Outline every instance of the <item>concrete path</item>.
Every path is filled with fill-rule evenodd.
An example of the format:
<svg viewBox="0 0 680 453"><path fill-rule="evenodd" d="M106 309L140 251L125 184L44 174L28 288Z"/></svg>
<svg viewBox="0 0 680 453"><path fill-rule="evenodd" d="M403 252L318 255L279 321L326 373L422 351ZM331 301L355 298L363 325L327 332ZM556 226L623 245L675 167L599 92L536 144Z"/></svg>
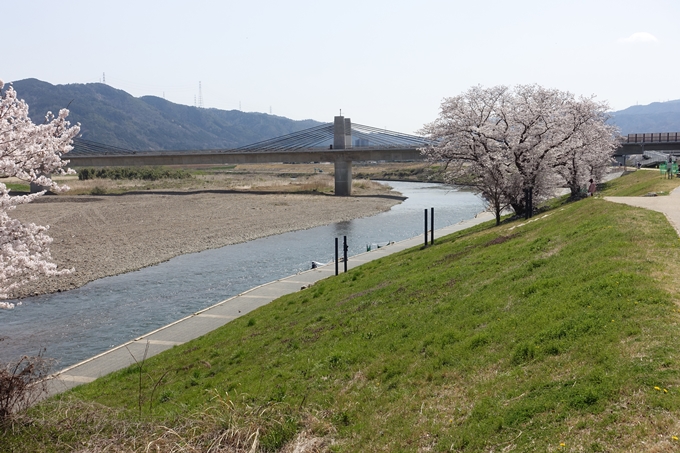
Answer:
<svg viewBox="0 0 680 453"><path fill-rule="evenodd" d="M660 212L664 214L680 236L680 186L672 191L666 196L647 197L643 196L639 197L603 197L606 201L625 204L632 206L648 209Z"/></svg>
<svg viewBox="0 0 680 453"><path fill-rule="evenodd" d="M201 336L284 295L299 291L303 287L334 275L335 271L335 262L330 264L271 282L251 289L184 318L89 359L69 367L55 374L49 383L49 394L53 395L67 390L133 364L143 359L146 350L149 357ZM348 269L414 247L423 245L425 238L421 235L349 258L347 262ZM471 219L435 231L435 239L493 219L493 214L484 212ZM343 272L343 263L340 263L339 272Z"/></svg>

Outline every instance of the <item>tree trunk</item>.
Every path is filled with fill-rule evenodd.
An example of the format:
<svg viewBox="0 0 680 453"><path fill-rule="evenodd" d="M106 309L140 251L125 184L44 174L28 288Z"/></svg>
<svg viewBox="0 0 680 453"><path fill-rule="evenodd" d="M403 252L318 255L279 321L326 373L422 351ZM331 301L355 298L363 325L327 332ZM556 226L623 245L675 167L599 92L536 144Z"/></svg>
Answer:
<svg viewBox="0 0 680 453"><path fill-rule="evenodd" d="M510 204L511 208L512 208L516 215L520 215L524 213L525 211L525 206L523 202L521 203L516 202Z"/></svg>

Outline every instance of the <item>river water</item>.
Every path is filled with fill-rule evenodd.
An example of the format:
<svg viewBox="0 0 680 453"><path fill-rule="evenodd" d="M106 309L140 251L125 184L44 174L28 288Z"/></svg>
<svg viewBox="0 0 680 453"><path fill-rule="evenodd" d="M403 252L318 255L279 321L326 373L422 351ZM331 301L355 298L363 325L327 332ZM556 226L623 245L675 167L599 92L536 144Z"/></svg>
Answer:
<svg viewBox="0 0 680 453"><path fill-rule="evenodd" d="M407 239L423 233L423 209L435 207L435 228L441 228L471 218L484 209L482 201L472 193L442 184L395 182L388 184L408 198L388 211L374 216L264 238L248 242L176 257L166 262L137 271L97 280L71 291L27 298L13 310L0 310L0 362L15 360L24 355L35 355L44 348L44 355L58 360L58 368L67 367L256 286L309 269L312 261L329 262L334 259L334 240L347 235L350 256L365 252L367 245Z"/></svg>

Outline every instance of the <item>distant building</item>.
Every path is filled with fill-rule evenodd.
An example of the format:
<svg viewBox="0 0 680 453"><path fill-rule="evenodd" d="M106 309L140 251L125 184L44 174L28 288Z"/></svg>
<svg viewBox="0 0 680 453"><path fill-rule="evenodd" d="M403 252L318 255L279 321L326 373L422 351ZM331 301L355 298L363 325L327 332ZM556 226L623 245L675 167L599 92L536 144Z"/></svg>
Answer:
<svg viewBox="0 0 680 453"><path fill-rule="evenodd" d="M369 146L369 142L368 139L363 138L359 138L355 140L355 147L367 147Z"/></svg>

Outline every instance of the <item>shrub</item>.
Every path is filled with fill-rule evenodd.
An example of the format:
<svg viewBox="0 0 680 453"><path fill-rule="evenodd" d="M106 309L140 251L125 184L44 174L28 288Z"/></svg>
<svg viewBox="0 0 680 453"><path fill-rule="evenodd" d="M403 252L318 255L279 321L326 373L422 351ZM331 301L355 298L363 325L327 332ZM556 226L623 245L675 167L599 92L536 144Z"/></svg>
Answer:
<svg viewBox="0 0 680 453"><path fill-rule="evenodd" d="M114 167L110 168L83 168L78 171L78 176L79 180L104 179L112 179L117 180L126 179L131 180L136 179L153 181L163 179L187 179L193 177L191 173L186 170L180 169L175 170L158 167Z"/></svg>
<svg viewBox="0 0 680 453"><path fill-rule="evenodd" d="M8 363L0 367L0 424L4 424L13 414L26 409L41 398L47 391L47 378L53 362L51 359L43 358L42 353L35 357L24 356L16 362Z"/></svg>

